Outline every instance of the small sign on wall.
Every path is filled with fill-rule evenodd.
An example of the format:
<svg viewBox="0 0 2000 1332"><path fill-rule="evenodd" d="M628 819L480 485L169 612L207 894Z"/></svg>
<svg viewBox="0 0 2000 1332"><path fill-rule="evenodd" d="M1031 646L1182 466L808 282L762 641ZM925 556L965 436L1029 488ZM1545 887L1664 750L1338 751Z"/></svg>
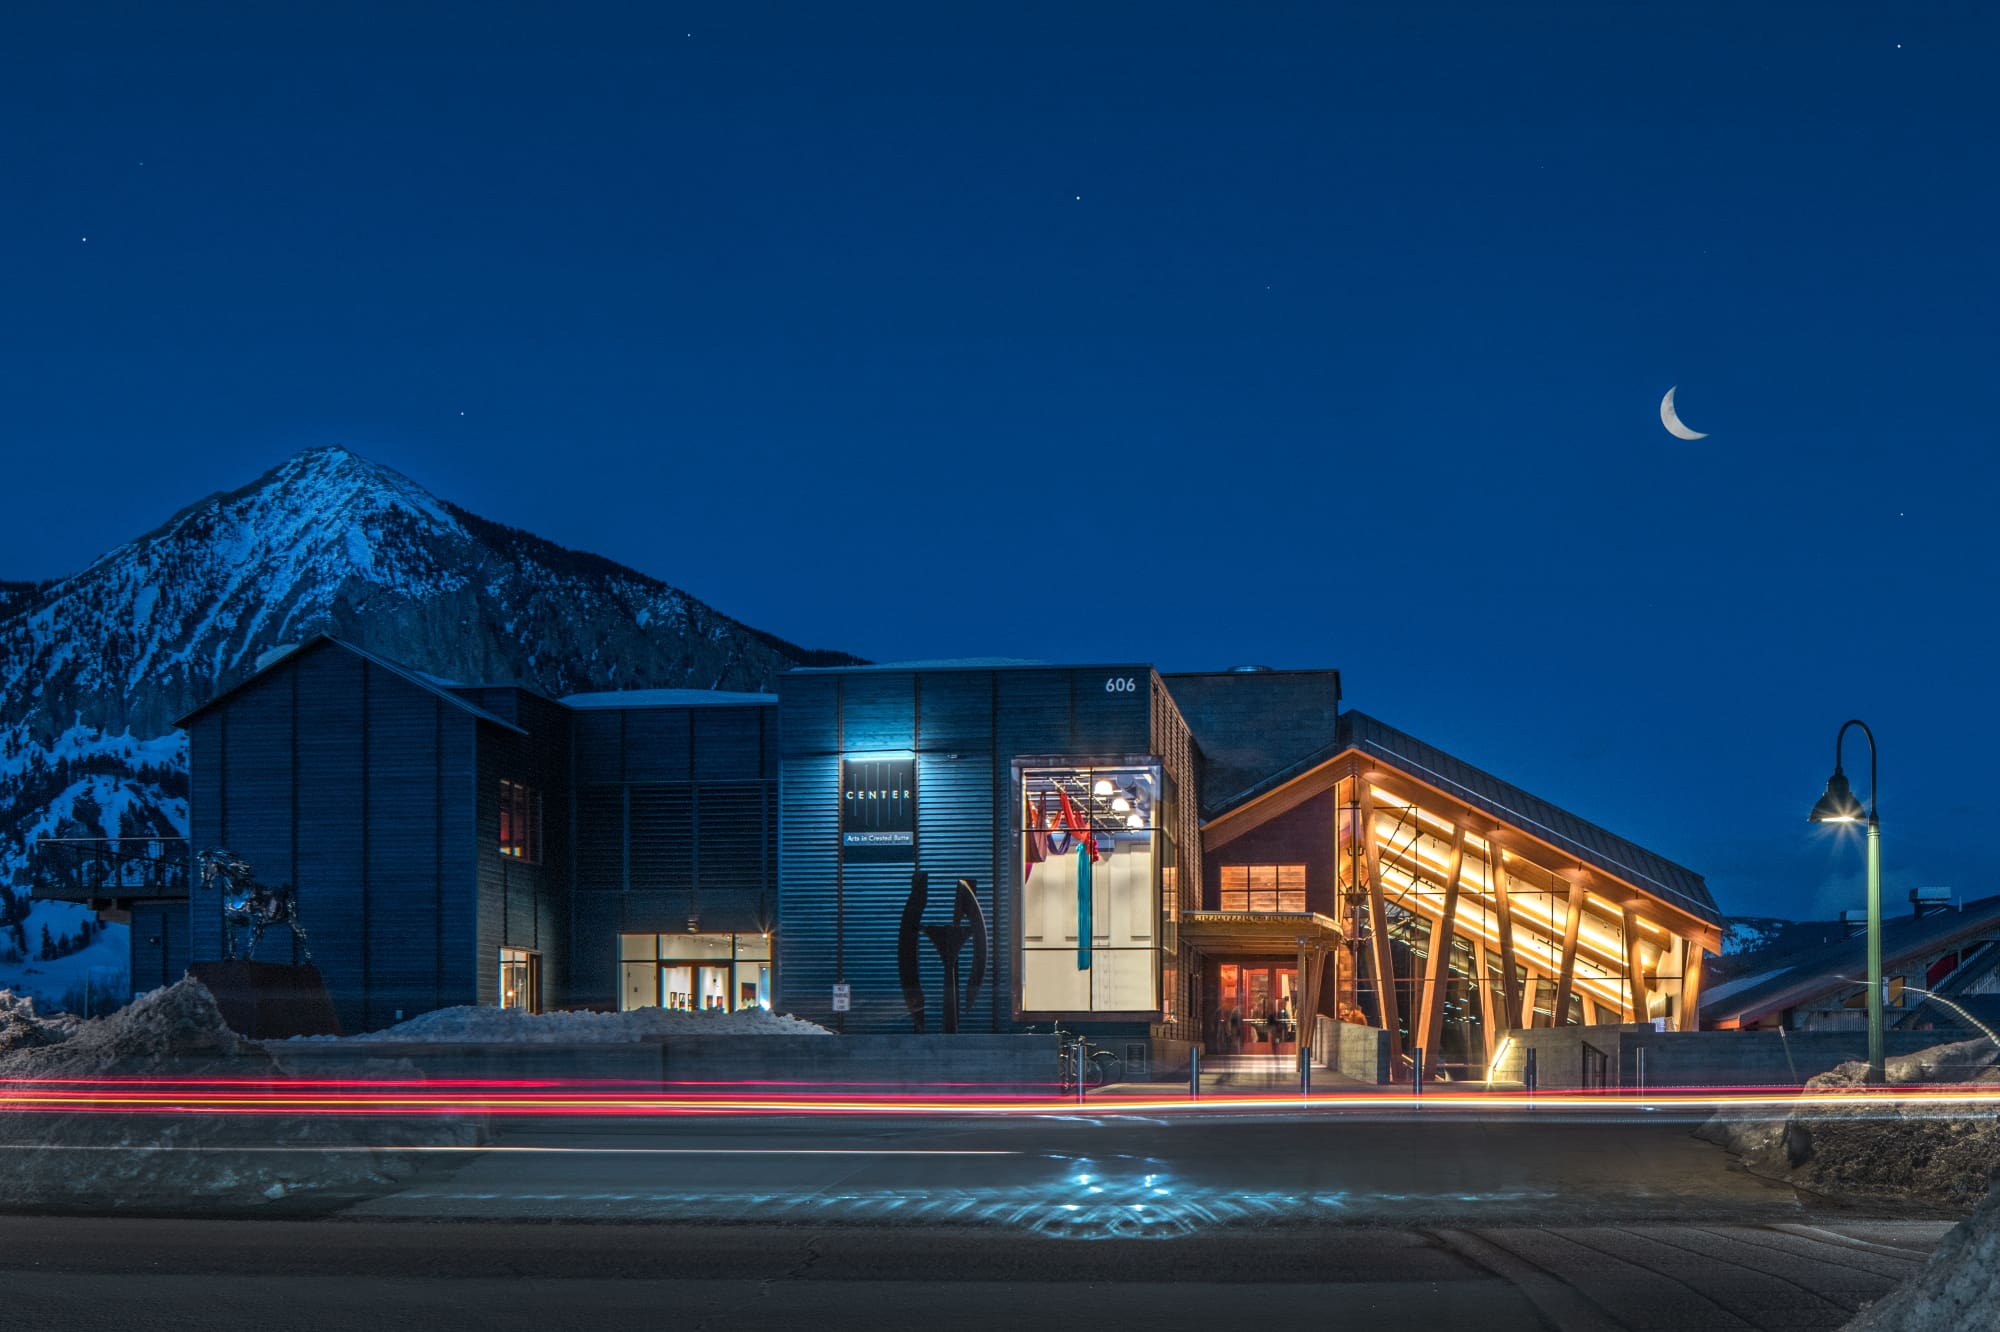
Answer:
<svg viewBox="0 0 2000 1332"><path fill-rule="evenodd" d="M841 760L841 854L848 863L914 862L916 817L915 760L911 757Z"/></svg>
<svg viewBox="0 0 2000 1332"><path fill-rule="evenodd" d="M832 1011L836 1013L845 1013L851 1011L851 985L843 982L835 984L832 988Z"/></svg>

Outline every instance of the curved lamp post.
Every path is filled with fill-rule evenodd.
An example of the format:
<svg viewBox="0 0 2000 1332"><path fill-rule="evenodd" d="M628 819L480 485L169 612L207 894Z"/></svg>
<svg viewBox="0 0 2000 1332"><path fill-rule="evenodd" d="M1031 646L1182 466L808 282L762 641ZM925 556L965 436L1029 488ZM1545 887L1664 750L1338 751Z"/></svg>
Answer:
<svg viewBox="0 0 2000 1332"><path fill-rule="evenodd" d="M1810 823L1866 824L1867 872L1867 954L1868 1084L1879 1085L1885 1081L1884 1058L1879 847L1879 824L1877 816L1876 745L1870 728L1859 719L1844 722L1836 738L1836 766L1824 793L1809 815ZM1849 728L1859 727L1867 739L1870 752L1869 802L1865 808L1852 792L1841 763L1842 743Z"/></svg>

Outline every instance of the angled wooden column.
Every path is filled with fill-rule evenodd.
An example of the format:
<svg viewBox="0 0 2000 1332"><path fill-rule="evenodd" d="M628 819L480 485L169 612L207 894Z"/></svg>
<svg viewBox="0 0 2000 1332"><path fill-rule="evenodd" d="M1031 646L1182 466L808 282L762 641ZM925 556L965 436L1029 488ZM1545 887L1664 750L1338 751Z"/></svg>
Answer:
<svg viewBox="0 0 2000 1332"><path fill-rule="evenodd" d="M1686 958L1683 968L1681 991L1681 1015L1676 1027L1682 1031L1699 1031L1699 1002L1704 962L1704 949L1702 939L1690 937L1685 942Z"/></svg>
<svg viewBox="0 0 2000 1332"><path fill-rule="evenodd" d="M1466 829L1462 819L1455 823L1442 909L1433 924L1423 989L1419 997L1420 1023L1413 1023L1412 1030L1424 1051L1427 1063L1435 1063L1441 1040L1445 997L1449 979L1449 964L1455 939L1455 923L1464 867Z"/></svg>
<svg viewBox="0 0 2000 1332"><path fill-rule="evenodd" d="M1370 914L1372 952L1380 1020L1388 1035L1388 1054L1393 1068L1401 1055L1400 1016L1393 966L1393 951L1389 938L1385 899L1380 876L1380 850L1375 825L1375 806L1370 783L1358 776L1367 895Z"/></svg>
<svg viewBox="0 0 2000 1332"><path fill-rule="evenodd" d="M1622 909L1627 958L1630 1011L1629 1022L1648 1022L1649 996L1644 975L1639 927L1632 905L1628 903Z"/></svg>
<svg viewBox="0 0 2000 1332"><path fill-rule="evenodd" d="M1485 1058L1490 1067L1495 1054L1500 1032L1503 1028L1502 1016L1495 1006L1495 993L1490 972L1490 963L1484 940L1477 940L1474 945L1474 962L1477 973L1477 991L1479 995Z"/></svg>
<svg viewBox="0 0 2000 1332"><path fill-rule="evenodd" d="M1567 1024L1568 1004L1574 980L1578 934L1585 901L1585 889L1580 878L1569 885L1567 916L1551 1025L1562 1026Z"/></svg>
<svg viewBox="0 0 2000 1332"><path fill-rule="evenodd" d="M1509 893L1507 888L1503 853L1489 835L1489 874L1496 913L1501 956L1502 982L1506 1024L1510 1028L1523 1028L1529 1024L1523 1011L1521 986L1516 970L1517 964Z"/></svg>
<svg viewBox="0 0 2000 1332"><path fill-rule="evenodd" d="M1592 995L1586 990L1580 990L1585 1022L1586 1025L1596 1025L1598 1021L1598 1006Z"/></svg>

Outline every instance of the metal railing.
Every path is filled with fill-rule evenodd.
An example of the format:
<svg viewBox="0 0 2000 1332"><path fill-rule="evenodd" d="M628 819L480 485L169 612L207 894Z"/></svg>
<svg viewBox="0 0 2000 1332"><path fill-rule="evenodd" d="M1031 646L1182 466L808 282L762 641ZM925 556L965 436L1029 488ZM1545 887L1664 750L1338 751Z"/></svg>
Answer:
<svg viewBox="0 0 2000 1332"><path fill-rule="evenodd" d="M186 838L38 838L30 847L31 892L37 898L76 901L143 898L184 899L189 896L193 859Z"/></svg>

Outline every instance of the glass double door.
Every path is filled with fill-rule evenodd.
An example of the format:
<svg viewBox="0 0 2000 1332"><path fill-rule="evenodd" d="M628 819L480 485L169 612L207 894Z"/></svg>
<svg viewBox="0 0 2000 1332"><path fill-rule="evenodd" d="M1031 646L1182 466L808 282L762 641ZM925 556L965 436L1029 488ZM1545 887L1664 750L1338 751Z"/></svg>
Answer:
<svg viewBox="0 0 2000 1332"><path fill-rule="evenodd" d="M1296 1053L1298 1021L1297 968L1260 962L1216 963L1216 1004L1210 1027L1216 1053L1284 1055Z"/></svg>

